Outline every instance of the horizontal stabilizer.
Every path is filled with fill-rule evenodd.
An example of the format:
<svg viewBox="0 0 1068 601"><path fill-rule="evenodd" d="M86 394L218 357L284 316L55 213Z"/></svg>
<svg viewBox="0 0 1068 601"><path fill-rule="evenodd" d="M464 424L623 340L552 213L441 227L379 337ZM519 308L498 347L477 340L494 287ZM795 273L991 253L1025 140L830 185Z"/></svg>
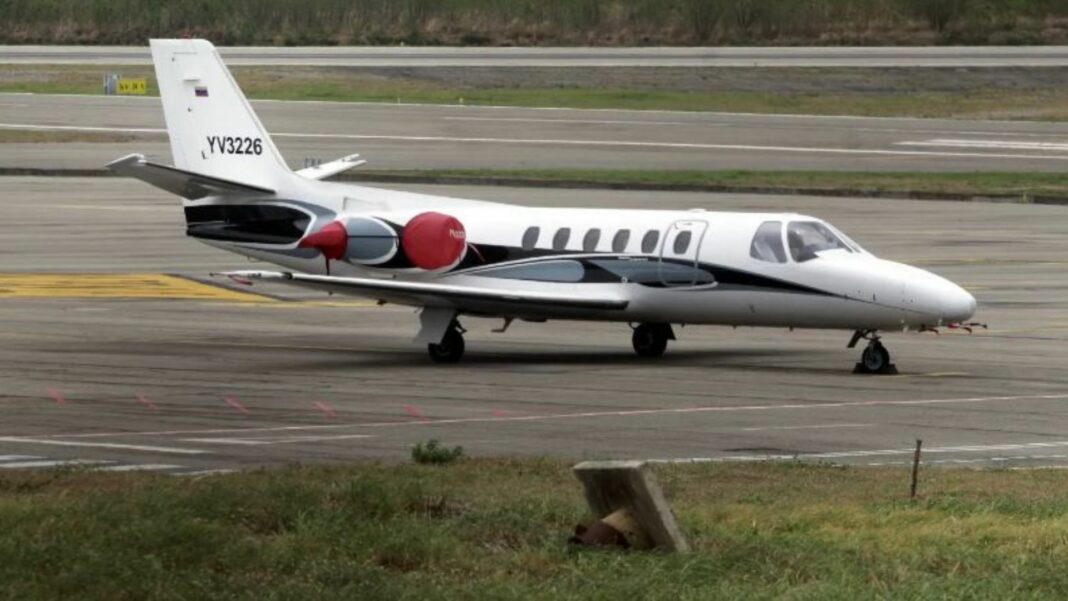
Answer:
<svg viewBox="0 0 1068 601"><path fill-rule="evenodd" d="M296 174L309 179L318 180L322 180L359 166L364 164L368 161L359 159L360 154L353 154L327 163L306 168L296 171Z"/></svg>
<svg viewBox="0 0 1068 601"><path fill-rule="evenodd" d="M209 196L226 195L250 195L254 196L273 195L273 190L186 171L172 167L152 163L147 161L143 155L132 154L109 163L106 168L118 174L138 179L164 190L190 200L195 200Z"/></svg>
<svg viewBox="0 0 1068 601"><path fill-rule="evenodd" d="M285 272L249 271L238 271L219 274L246 283L263 280L329 292L353 295L402 304L418 306L449 304L462 307L467 302L489 303L518 308L560 308L602 310L624 310L629 303L626 299L615 297L596 297L461 286L424 282L315 275Z"/></svg>

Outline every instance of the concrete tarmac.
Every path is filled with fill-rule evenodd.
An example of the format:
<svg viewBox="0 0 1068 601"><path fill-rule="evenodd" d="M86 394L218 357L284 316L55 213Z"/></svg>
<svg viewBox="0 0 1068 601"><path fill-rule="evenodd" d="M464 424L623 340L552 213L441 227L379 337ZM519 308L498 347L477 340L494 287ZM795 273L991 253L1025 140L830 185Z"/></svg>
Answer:
<svg viewBox="0 0 1068 601"><path fill-rule="evenodd" d="M1068 167L1068 123L939 120L610 110L590 110L356 103L258 101L253 106L290 164L299 168L309 159L329 160L357 152L370 161L370 167L389 169L485 168L700 169L898 171L1062 171ZM0 143L0 165L6 167L95 169L115 158L138 151L168 165L171 160L158 98L0 94L0 128L79 132L87 136L122 135L129 138L121 142Z"/></svg>
<svg viewBox="0 0 1068 601"><path fill-rule="evenodd" d="M458 66L539 67L922 67L1023 67L1068 65L1068 46L899 47L666 47L586 48L554 47L543 48L511 47L353 47L219 47L220 54L231 65L272 65L410 67ZM22 64L150 64L148 45L135 47L81 46L0 46L0 62Z"/></svg>
<svg viewBox="0 0 1068 601"><path fill-rule="evenodd" d="M378 458L402 461L415 441L436 438L476 455L549 455L574 459L595 458L737 461L789 458L878 465L907 464L915 438L923 438L928 464L1023 468L1068 467L1068 318L1068 210L1044 206L666 193L447 187L411 187L451 195L538 205L800 211L828 218L877 255L924 266L967 286L980 299L978 318L992 325L985 333L893 334L885 338L902 373L885 378L850 374L859 352L844 349L849 333L686 327L661 361L633 357L625 324L517 323L504 335L491 333L495 320L468 320L468 355L459 366L435 366L409 341L415 330L414 310L334 297L281 300L151 275L168 273L201 280L213 270L248 267L248 262L184 238L179 202L138 182L112 178L0 178L0 448L0 469L78 463L92 468L186 474L277 464Z"/></svg>

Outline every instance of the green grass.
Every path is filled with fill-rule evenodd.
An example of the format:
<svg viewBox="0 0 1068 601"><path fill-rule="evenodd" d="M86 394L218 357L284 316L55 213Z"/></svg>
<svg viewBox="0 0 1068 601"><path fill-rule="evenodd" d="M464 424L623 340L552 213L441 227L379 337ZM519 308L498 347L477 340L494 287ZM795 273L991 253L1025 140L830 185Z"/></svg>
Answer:
<svg viewBox="0 0 1068 601"><path fill-rule="evenodd" d="M908 471L785 464L713 465L657 468L658 475L695 550L688 556L571 549L564 542L575 524L587 518L579 486L564 463L545 460L479 460L441 466L363 464L329 468L293 468L192 479L145 475L74 472L10 473L0 476L0 599L278 598L447 599L842 599L875 598L1060 599L1068 588L1068 479L1060 471L923 471L918 502L907 502Z"/></svg>
<svg viewBox="0 0 1068 601"><path fill-rule="evenodd" d="M710 190L752 189L774 191L824 191L839 190L874 193L894 193L943 194L957 196L1001 195L1026 197L1043 196L1068 196L1068 174L1033 172L970 172L960 173L938 172L845 172L805 171L734 171L643 170L625 171L603 170L501 170L479 169L429 170L369 170L352 171L352 177L362 180L402 180L479 181L536 185L542 183L566 185L594 185L608 187L644 187Z"/></svg>
<svg viewBox="0 0 1068 601"><path fill-rule="evenodd" d="M324 100L346 102L381 102L587 108L805 114L983 119L987 118L1068 121L1068 86L950 91L820 92L816 93L651 89L556 87L482 87L451 86L441 82L396 74L389 76L334 68L234 67L234 76L249 98L287 100ZM148 95L159 95L150 66L0 65L0 92L55 94L102 94L102 75L117 72L128 78L148 78Z"/></svg>

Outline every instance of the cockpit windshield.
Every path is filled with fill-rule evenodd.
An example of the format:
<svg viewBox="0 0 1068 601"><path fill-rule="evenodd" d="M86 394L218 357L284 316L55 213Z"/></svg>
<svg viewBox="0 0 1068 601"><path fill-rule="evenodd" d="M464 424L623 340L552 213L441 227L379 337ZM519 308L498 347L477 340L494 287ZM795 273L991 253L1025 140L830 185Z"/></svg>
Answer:
<svg viewBox="0 0 1068 601"><path fill-rule="evenodd" d="M834 250L842 250L850 253L855 252L853 248L833 232L828 226L816 221L795 221L789 223L787 231L787 240L790 253L793 259L798 262L804 262L818 257L819 252Z"/></svg>

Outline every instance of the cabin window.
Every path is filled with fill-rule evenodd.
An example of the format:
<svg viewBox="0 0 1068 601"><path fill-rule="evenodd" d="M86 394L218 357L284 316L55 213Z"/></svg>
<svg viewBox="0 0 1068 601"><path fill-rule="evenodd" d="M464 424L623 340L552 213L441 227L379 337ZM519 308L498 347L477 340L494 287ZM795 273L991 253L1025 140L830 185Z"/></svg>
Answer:
<svg viewBox="0 0 1068 601"><path fill-rule="evenodd" d="M569 242L571 232L570 228L565 227L557 230L553 238L552 247L555 250L564 250Z"/></svg>
<svg viewBox="0 0 1068 601"><path fill-rule="evenodd" d="M641 251L644 253L653 253L657 246L659 239L659 232L656 230L649 230L644 236L641 243Z"/></svg>
<svg viewBox="0 0 1068 601"><path fill-rule="evenodd" d="M818 253L833 250L843 250L850 253L855 252L826 226L821 223L813 221L805 222L790 222L787 231L787 240L791 256L798 262L804 262L818 257Z"/></svg>
<svg viewBox="0 0 1068 601"><path fill-rule="evenodd" d="M750 256L761 261L776 263L787 263L786 254L782 239L782 221L769 221L760 225L751 243Z"/></svg>
<svg viewBox="0 0 1068 601"><path fill-rule="evenodd" d="M583 238L583 251L588 252L593 252L595 251L599 241L601 233L601 229L590 229Z"/></svg>
<svg viewBox="0 0 1068 601"><path fill-rule="evenodd" d="M692 233L689 231L681 231L675 238L673 245L673 250L676 255L681 255L686 253L691 243L692 237Z"/></svg>
<svg viewBox="0 0 1068 601"><path fill-rule="evenodd" d="M630 234L629 230L624 229L617 232L614 236L612 242L612 251L616 253L624 253L629 242Z"/></svg>
<svg viewBox="0 0 1068 601"><path fill-rule="evenodd" d="M528 251L532 250L536 247L540 234L540 228L536 226L532 226L525 231L522 240L522 249Z"/></svg>

